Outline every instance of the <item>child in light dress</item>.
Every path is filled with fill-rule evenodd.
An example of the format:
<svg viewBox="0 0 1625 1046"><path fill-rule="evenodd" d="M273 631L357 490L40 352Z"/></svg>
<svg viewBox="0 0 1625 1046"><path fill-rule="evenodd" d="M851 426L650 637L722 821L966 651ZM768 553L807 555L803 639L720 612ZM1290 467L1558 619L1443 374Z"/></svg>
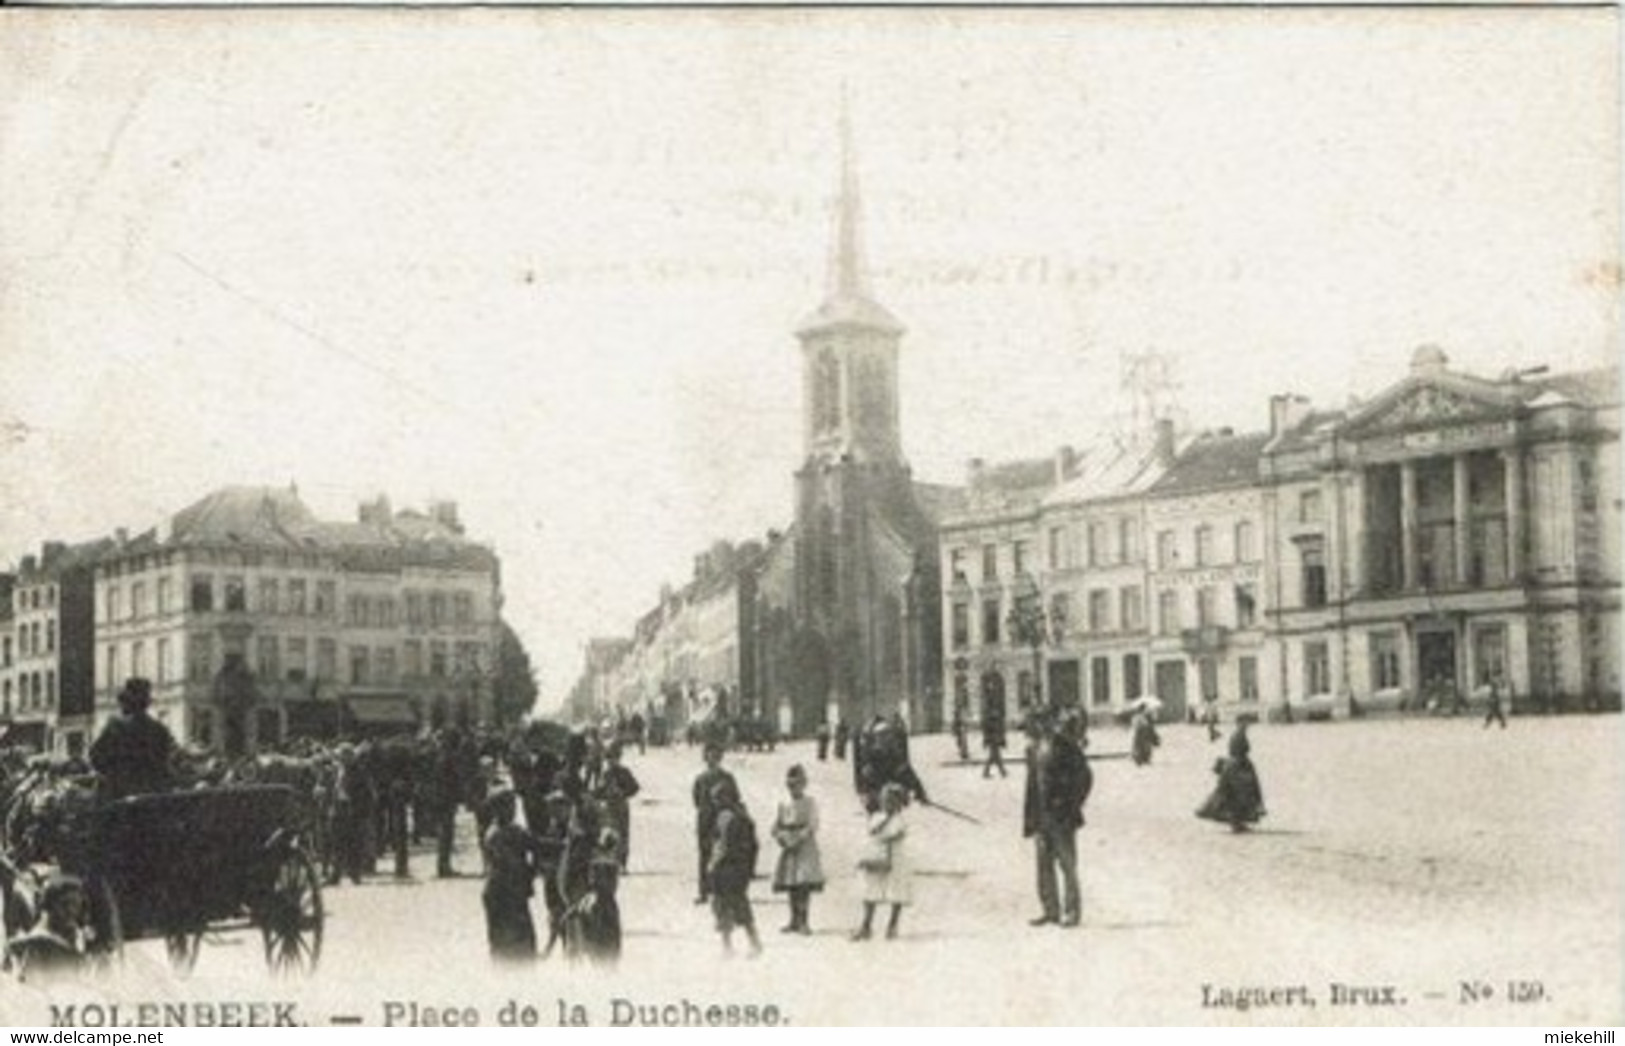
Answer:
<svg viewBox="0 0 1625 1046"><path fill-rule="evenodd" d="M907 801L907 792L900 784L890 783L881 788L880 808L869 817L867 847L859 863L864 889L862 925L851 935L854 941L868 940L872 935L876 910L882 903L891 907L885 936L890 940L898 936L902 908L912 902L912 869L908 858L906 844L908 829L904 811Z"/></svg>

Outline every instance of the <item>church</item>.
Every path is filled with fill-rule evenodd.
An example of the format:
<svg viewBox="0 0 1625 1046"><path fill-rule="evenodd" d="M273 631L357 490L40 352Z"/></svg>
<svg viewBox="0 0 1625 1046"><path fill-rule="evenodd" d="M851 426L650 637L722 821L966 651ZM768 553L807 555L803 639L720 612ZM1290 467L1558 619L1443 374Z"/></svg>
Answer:
<svg viewBox="0 0 1625 1046"><path fill-rule="evenodd" d="M758 590L771 602L776 596L790 629L783 696L790 700L792 733L810 732L822 721L858 724L897 712L918 728L937 728L941 675L940 575L937 552L937 519L959 495L957 489L916 483L904 453L899 406L899 359L905 332L902 322L873 297L865 268L860 199L849 128L843 120L843 156L826 298L795 330L802 361L803 455L795 476L795 521L786 552L794 562L776 593L767 585Z"/></svg>

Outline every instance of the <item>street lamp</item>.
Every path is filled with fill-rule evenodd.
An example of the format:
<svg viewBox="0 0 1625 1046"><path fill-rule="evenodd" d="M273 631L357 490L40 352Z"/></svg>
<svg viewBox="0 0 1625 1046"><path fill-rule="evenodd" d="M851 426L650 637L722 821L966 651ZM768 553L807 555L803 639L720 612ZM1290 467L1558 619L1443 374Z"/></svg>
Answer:
<svg viewBox="0 0 1625 1046"><path fill-rule="evenodd" d="M1007 626L1012 642L1030 647L1033 659L1033 675L1032 704L1035 709L1043 704L1042 664L1044 644L1048 635L1048 622L1040 590L1032 576L1024 572L1016 578L1013 588L1013 601L1007 617Z"/></svg>

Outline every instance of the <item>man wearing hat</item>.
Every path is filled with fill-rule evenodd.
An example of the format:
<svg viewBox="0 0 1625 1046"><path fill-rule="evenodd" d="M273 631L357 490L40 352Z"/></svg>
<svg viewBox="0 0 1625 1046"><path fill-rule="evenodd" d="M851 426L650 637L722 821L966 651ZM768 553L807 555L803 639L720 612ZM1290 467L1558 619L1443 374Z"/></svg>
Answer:
<svg viewBox="0 0 1625 1046"><path fill-rule="evenodd" d="M698 871L699 891L694 903L703 904L711 900L708 876L719 809L714 800L716 785L725 781L734 786L737 793L737 784L730 772L722 768L723 746L716 741L708 741L704 748L705 769L698 774L693 783L692 796L696 812L696 834L698 849Z"/></svg>
<svg viewBox="0 0 1625 1046"><path fill-rule="evenodd" d="M166 791L172 786L171 761L176 751L176 744L168 728L150 717L151 685L149 679L129 678L118 696L121 714L108 722L90 750L91 765L100 776L103 795L109 799Z"/></svg>
<svg viewBox="0 0 1625 1046"><path fill-rule="evenodd" d="M1092 787L1092 775L1078 737L1078 722L1069 717L1058 724L1053 714L1039 709L1028 721L1030 743L1027 755L1027 776L1024 806L1024 836L1034 839L1037 868L1037 886L1042 912L1030 922L1035 926L1054 924L1070 927L1080 924L1081 902L1077 860L1077 833L1083 822L1082 808Z"/></svg>

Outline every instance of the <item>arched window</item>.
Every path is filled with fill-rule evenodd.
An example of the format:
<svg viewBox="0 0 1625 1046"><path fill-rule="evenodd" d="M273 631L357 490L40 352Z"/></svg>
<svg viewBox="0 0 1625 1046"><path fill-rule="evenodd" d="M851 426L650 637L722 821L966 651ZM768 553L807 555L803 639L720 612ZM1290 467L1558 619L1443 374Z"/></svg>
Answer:
<svg viewBox="0 0 1625 1046"><path fill-rule="evenodd" d="M839 427L841 420L841 385L839 364L832 350L826 347L819 352L814 365L813 383L814 399L813 406L814 426L817 431L826 431Z"/></svg>

